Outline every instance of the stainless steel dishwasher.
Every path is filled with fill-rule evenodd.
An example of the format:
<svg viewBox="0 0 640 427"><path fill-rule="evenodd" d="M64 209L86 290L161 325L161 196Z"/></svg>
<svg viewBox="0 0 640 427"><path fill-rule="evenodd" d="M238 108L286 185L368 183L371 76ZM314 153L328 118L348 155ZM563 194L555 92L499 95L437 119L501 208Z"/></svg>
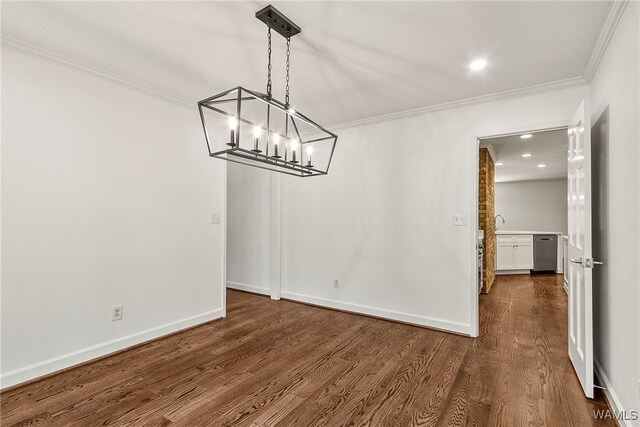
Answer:
<svg viewBox="0 0 640 427"><path fill-rule="evenodd" d="M557 271L557 235L553 234L547 235L534 235L534 266L533 271Z"/></svg>

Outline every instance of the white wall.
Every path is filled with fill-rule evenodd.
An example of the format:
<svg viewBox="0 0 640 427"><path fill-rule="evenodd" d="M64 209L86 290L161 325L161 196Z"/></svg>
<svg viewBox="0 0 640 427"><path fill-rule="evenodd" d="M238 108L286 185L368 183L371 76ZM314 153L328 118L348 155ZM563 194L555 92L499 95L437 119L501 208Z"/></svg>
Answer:
<svg viewBox="0 0 640 427"><path fill-rule="evenodd" d="M594 256L604 261L604 265L594 269L594 345L599 374L603 376L617 409L640 410L640 318L639 314L640 286L639 257L640 213L638 189L640 185L638 166L640 138L639 118L640 76L639 56L640 48L639 18L640 10L638 2L629 2L590 85L592 111L594 171ZM638 420L628 425L640 425Z"/></svg>
<svg viewBox="0 0 640 427"><path fill-rule="evenodd" d="M477 154L477 137L568 122L586 92L585 86L534 95L339 129L339 141L329 175L306 179L283 176L284 195L282 297L377 315L470 334L474 333L470 307L478 300L471 287L475 274L475 197ZM452 213L466 213L468 226L453 227ZM259 200L254 204L256 211L266 209L265 201ZM229 257L229 270L241 267L231 267L240 260ZM340 279L340 288L333 288L334 278ZM267 246L254 240L254 245Z"/></svg>
<svg viewBox="0 0 640 427"><path fill-rule="evenodd" d="M227 169L228 177L228 210L230 214L228 220L227 259L233 262L228 262L227 275L227 285L232 288L265 294L270 294L269 276L270 272L270 204L271 190L268 172L258 168L251 168L230 162Z"/></svg>
<svg viewBox="0 0 640 427"><path fill-rule="evenodd" d="M475 137L498 133L503 130L541 128L550 122L569 121L585 92L584 87L512 99L340 130L338 146L329 176L305 180L284 178L284 259L283 296L363 311L426 325L472 334L471 304L477 297L470 289L475 273L475 222L471 217L476 205L474 189L477 181L476 171L478 146ZM452 226L453 213L467 214L468 227ZM332 287L333 278L340 278L343 284L337 289Z"/></svg>
<svg viewBox="0 0 640 427"><path fill-rule="evenodd" d="M226 162L208 159L197 110L172 103L69 69L3 48L2 63L2 386L8 386L158 336L223 315L224 224L210 225L211 212L225 210ZM111 306L124 304L124 320L111 322Z"/></svg>
<svg viewBox="0 0 640 427"><path fill-rule="evenodd" d="M565 236L567 232L567 179L557 179L553 180L542 180L495 183L495 215L501 214L505 219L506 223L499 228L502 230L509 230L513 231L524 230L562 232Z"/></svg>

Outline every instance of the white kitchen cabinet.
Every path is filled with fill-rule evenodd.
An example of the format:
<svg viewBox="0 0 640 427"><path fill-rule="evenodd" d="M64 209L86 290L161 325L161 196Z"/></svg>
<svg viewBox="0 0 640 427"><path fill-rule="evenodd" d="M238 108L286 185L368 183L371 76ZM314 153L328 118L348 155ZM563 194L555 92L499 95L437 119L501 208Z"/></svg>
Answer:
<svg viewBox="0 0 640 427"><path fill-rule="evenodd" d="M496 260L496 270L511 270L515 268L515 249L514 244L510 243L499 243L495 246L497 247Z"/></svg>
<svg viewBox="0 0 640 427"><path fill-rule="evenodd" d="M515 269L525 269L529 270L533 269L533 243L517 243L515 250Z"/></svg>
<svg viewBox="0 0 640 427"><path fill-rule="evenodd" d="M498 235L496 249L496 271L513 270L529 270L533 269L533 235Z"/></svg>

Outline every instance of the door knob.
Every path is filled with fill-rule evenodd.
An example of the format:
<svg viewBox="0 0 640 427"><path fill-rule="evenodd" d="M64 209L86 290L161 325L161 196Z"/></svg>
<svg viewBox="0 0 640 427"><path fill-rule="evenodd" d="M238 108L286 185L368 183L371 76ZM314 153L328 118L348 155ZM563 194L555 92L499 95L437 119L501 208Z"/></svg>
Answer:
<svg viewBox="0 0 640 427"><path fill-rule="evenodd" d="M571 258L569 262L582 265L586 268L593 268L594 265L601 265L604 263L599 261L595 261L591 258L586 258L584 261L582 257L581 256L578 260L572 259Z"/></svg>
<svg viewBox="0 0 640 427"><path fill-rule="evenodd" d="M602 262L593 260L593 258L587 258L585 263L585 267L588 268L593 268L595 264L596 265L600 265L604 264Z"/></svg>

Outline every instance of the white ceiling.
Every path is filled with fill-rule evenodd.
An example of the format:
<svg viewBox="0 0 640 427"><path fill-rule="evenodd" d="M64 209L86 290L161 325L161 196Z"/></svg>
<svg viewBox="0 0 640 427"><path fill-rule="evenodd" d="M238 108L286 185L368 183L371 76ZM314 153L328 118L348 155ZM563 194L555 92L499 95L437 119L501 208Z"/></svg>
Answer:
<svg viewBox="0 0 640 427"><path fill-rule="evenodd" d="M560 130L535 133L528 139L521 139L519 135L483 140L481 146L491 144L496 155L495 162L502 162L503 165L495 167L495 182L505 182L567 178L567 152L568 148L567 129ZM525 153L531 153L532 157L526 158L521 157ZM538 164L546 164L545 168L537 168Z"/></svg>
<svg viewBox="0 0 640 427"><path fill-rule="evenodd" d="M303 113L323 124L333 124L581 76L590 51L608 7L608 2L389 2L274 2L275 6L302 27L302 33L292 39L292 104ZM266 27L253 16L266 2L2 2L2 33L7 36L195 101L237 85L264 91L266 75ZM274 40L274 94L283 99L284 42L278 35ZM483 72L471 73L467 68L469 61L485 57L490 65Z"/></svg>

